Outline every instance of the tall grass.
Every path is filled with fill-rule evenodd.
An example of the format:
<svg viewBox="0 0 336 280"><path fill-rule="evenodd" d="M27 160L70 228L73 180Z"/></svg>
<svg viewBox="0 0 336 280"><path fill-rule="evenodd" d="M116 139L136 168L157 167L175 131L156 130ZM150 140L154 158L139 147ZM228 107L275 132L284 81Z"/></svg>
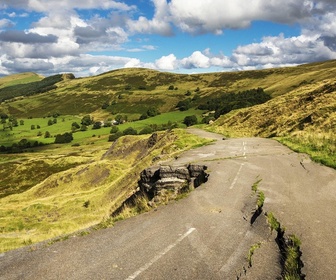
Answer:
<svg viewBox="0 0 336 280"><path fill-rule="evenodd" d="M298 132L294 133L290 136L278 138L280 142L286 145L295 151L308 154L314 161L321 163L332 168L336 168L336 134L331 132L327 133L318 133L303 131Z"/></svg>

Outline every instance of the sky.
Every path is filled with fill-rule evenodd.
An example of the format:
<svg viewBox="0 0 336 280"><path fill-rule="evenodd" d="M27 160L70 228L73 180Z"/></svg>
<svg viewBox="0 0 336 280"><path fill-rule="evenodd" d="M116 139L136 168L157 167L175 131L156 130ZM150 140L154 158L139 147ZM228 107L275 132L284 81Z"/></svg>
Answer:
<svg viewBox="0 0 336 280"><path fill-rule="evenodd" d="M298 65L305 63L336 59L336 0L197 0L121 0L117 1L103 0L0 0L0 76L24 72L33 72L46 76L61 73L72 73L77 77L91 76L119 68L142 67L178 73L200 73L226 71L249 70Z"/></svg>

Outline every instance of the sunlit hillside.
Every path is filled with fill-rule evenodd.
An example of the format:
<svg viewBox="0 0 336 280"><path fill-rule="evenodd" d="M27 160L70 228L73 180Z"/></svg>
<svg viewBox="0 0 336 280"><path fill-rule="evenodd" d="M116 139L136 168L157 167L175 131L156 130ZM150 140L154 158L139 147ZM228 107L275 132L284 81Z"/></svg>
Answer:
<svg viewBox="0 0 336 280"><path fill-rule="evenodd" d="M294 149L308 154L321 163L336 168L336 60L293 67L252 71L230 72L188 75L168 73L136 68L122 69L87 78L76 78L69 74L62 74L44 78L32 73L27 73L0 78L0 113L2 125L0 129L0 148L2 153L0 159L0 251L8 250L87 228L105 221L137 187L137 180L142 169L174 156L183 151L201 145L206 145L208 141L191 135L181 128L186 127L185 118L191 117L205 128L230 137L274 137ZM73 139L66 143L55 143L58 133L71 133ZM154 146L147 146L149 137L154 131L160 136ZM81 122L89 115L91 123L86 126ZM119 117L124 119L115 125L111 123ZM110 125L95 128L97 122Z"/></svg>

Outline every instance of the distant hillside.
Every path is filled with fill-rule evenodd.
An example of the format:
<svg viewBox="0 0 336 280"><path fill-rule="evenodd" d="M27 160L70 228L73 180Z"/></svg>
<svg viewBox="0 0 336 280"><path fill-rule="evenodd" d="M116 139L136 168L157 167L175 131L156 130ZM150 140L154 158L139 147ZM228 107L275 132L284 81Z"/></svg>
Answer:
<svg viewBox="0 0 336 280"><path fill-rule="evenodd" d="M25 97L42 93L50 91L57 88L55 84L63 80L64 75L60 74L41 79L36 81L25 83L21 80L21 83L16 83L16 84L0 88L0 101L4 101L18 97ZM28 78L29 81L32 78Z"/></svg>
<svg viewBox="0 0 336 280"><path fill-rule="evenodd" d="M23 73L0 77L0 89L6 87L12 86L20 84L25 84L42 80L44 77L41 76L35 73L29 72L25 72L27 73Z"/></svg>
<svg viewBox="0 0 336 280"><path fill-rule="evenodd" d="M153 107L160 112L169 112L176 109L176 105L182 100L189 98L194 102L190 105L196 108L212 99L220 97L228 93L237 93L243 91L260 88L273 97L280 96L287 93L319 82L328 79L333 79L336 74L336 61L325 62L303 65L296 67L281 68L252 71L211 73L190 75L169 73L140 68L133 68L116 70L92 77L61 80L49 88L45 88L36 95L0 104L0 110L9 115L14 115L18 118L35 117L42 117L54 112L64 115L68 114L75 115L92 114L100 118L105 118L125 113L131 119L137 119L149 109ZM27 95L26 87L18 88L15 89L15 96ZM13 88L6 87L1 90L13 93ZM0 97L3 97L0 91Z"/></svg>

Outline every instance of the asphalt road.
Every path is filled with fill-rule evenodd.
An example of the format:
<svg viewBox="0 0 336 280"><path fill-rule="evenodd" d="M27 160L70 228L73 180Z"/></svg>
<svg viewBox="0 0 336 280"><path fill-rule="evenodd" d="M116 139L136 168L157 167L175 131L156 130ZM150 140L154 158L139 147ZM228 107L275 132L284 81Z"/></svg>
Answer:
<svg viewBox="0 0 336 280"><path fill-rule="evenodd" d="M273 212L282 225L286 228L286 232L295 234L301 239L304 265L303 271L307 279L334 279L334 262L336 258L336 240L333 233L336 211L336 171L311 162L307 156L295 153L273 140L267 139L251 138L223 140L221 136L198 130L191 130L191 132L217 139L214 144L186 152L171 164L177 165L191 163L206 164L210 175L209 180L191 193L187 198L161 206L156 210L119 222L112 228L96 231L86 236L73 238L34 250L27 248L16 250L0 255L0 279L188 279L235 279L243 273L249 279L275 279L280 276L277 248L268 229L261 220L255 225L251 227L248 219L255 202L251 194L251 185L260 179L259 187L266 195L264 210ZM261 242L261 247L255 255L253 269L248 271L246 258L251 245Z"/></svg>

